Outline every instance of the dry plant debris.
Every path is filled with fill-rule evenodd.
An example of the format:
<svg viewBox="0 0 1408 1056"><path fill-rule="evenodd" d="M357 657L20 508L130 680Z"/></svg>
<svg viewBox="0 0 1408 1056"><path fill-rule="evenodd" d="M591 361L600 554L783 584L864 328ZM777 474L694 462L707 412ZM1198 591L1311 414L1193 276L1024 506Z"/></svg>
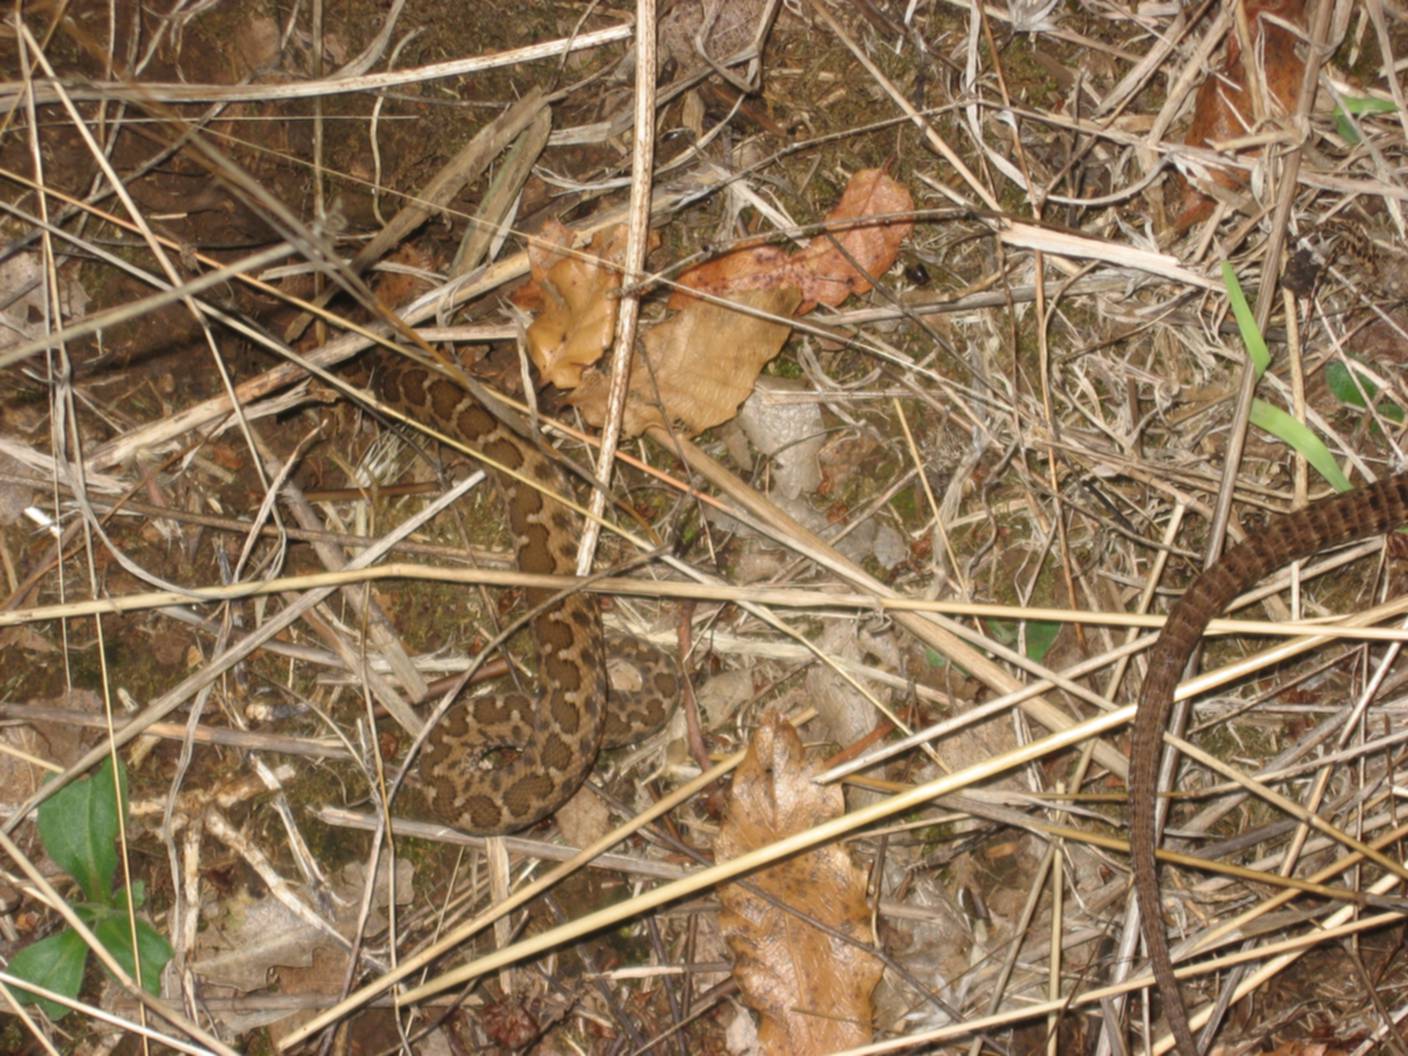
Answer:
<svg viewBox="0 0 1408 1056"><path fill-rule="evenodd" d="M34 833L35 802L116 750L130 773L133 810L116 850L174 956L153 1009L95 969L60 1025L0 999L0 1051L124 1051L138 1032L177 1051L808 1052L879 1040L896 1051L1140 1052L1160 1034L1160 1005L1119 992L1143 971L1126 904L1124 724L1152 626L1216 546L1325 491L1281 435L1243 426L1241 344L1222 293L1225 262L1255 303L1270 355L1255 398L1300 423L1355 482L1396 468L1407 402L1405 27L1395 4L1277 0L1189 5L879 0L664 4L653 32L623 8L524 0L496 18L441 0L279 4L19 4L0 30L0 720L0 971L45 938L80 933L83 895ZM440 445L358 403L375 357L410 352L456 365L504 398L573 469L571 500L606 526L579 530L614 595L601 603L609 627L677 651L695 693L662 734L603 756L572 807L526 832L487 842L427 824L411 752L432 706L468 671L534 685L518 640L487 650L541 584L506 569L504 511ZM1396 994L1408 976L1396 903L1276 893L1278 874L1395 897L1394 875L1200 764L1184 764L1165 846L1258 872L1253 880L1188 866L1163 893L1171 933L1258 959L1233 1000L1215 968L1184 985L1194 1009L1219 1010L1215 1051L1395 1052ZM1398 860L1402 668L1386 643L1349 638L1288 645L1245 623L1208 639L1189 735L1214 755ZM1402 576L1369 545L1314 561L1234 615L1272 622L1350 612L1386 623ZM791 714L812 755L859 770L823 787L774 713ZM607 377L624 335L634 353L622 407L611 406ZM750 892L742 880L869 947L840 942ZM591 444L618 412L623 439L609 459ZM791 431L737 416L767 400Z"/></svg>
<svg viewBox="0 0 1408 1056"><path fill-rule="evenodd" d="M237 995L260 994L277 978L279 993L290 996L303 994L324 995L337 992L348 970L349 946L358 931L361 898L366 887L365 868L356 863L345 866L326 891L270 892L259 895L244 890L224 900L197 938L192 969L219 991ZM278 1009L260 1013L230 1010L216 1014L232 1034L242 1034L258 1026L269 1026L276 1038L308 1018L308 1014ZM332 932L321 928L289 906L292 899L327 896L334 909ZM384 864L373 891L367 924L374 933L387 925L387 906L391 893ZM411 864L398 862L395 895L398 907L410 906L416 897Z"/></svg>
<svg viewBox="0 0 1408 1056"><path fill-rule="evenodd" d="M1299 103L1305 66L1297 51L1304 27L1304 0L1276 0L1266 3L1248 3L1243 6L1246 23L1251 27L1253 48L1260 60L1253 67L1244 61L1239 34L1229 35L1223 65L1199 87L1185 142L1191 146L1221 148L1224 144L1247 137L1257 128L1258 109L1273 108L1282 120L1294 114ZM1185 183L1175 227L1180 232L1210 216L1216 200ZM1215 166L1208 175L1221 187L1239 191L1248 181L1243 171ZM1248 81L1252 76L1263 78L1264 92Z"/></svg>

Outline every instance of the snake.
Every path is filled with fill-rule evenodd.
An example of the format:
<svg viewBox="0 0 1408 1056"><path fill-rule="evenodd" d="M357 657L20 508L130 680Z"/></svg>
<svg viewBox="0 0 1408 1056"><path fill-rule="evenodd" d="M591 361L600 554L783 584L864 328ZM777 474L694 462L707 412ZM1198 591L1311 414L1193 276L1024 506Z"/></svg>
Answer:
<svg viewBox="0 0 1408 1056"><path fill-rule="evenodd" d="M1205 629L1243 591L1281 567L1327 549L1385 533L1408 521L1408 475L1407 471L1315 503L1300 510L1271 519L1265 527L1225 553L1195 580L1172 608L1151 652L1135 716L1130 749L1129 805L1130 841L1135 889L1146 947L1166 1018L1180 1056L1198 1056L1187 1011L1174 974L1162 918L1156 849L1155 809L1158 793L1157 771L1176 688Z"/></svg>
<svg viewBox="0 0 1408 1056"><path fill-rule="evenodd" d="M419 774L431 812L450 825L475 834L494 835L521 830L554 813L585 782L601 749L633 743L665 724L679 695L679 677L668 656L632 640L611 643L611 655L634 664L640 676L640 690L607 700L606 640L596 598L578 591L559 598L549 589L528 588L525 600L535 611L528 624L537 654L539 694L515 691L480 695L454 706L427 736L419 760ZM377 363L373 386L379 398L391 407L486 456L504 504L518 569L533 574L574 575L579 530L576 515L556 496L571 493L558 464L508 426L464 387L412 360L396 356Z"/></svg>

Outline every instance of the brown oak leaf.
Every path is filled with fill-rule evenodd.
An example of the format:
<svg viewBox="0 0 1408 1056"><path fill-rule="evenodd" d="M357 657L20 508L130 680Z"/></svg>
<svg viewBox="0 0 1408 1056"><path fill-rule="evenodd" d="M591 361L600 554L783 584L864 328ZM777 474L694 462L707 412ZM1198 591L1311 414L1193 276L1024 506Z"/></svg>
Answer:
<svg viewBox="0 0 1408 1056"><path fill-rule="evenodd" d="M744 290L796 287L803 296L798 311L803 315L818 303L836 307L853 293L865 293L873 286L870 277L881 275L895 263L901 243L912 232L914 201L906 188L878 168L855 173L837 205L826 217L827 233L816 237L793 253L774 246L753 246L725 254L681 274L680 286L731 299ZM671 297L671 307L679 307L694 299L682 288ZM868 217L903 217L864 223Z"/></svg>

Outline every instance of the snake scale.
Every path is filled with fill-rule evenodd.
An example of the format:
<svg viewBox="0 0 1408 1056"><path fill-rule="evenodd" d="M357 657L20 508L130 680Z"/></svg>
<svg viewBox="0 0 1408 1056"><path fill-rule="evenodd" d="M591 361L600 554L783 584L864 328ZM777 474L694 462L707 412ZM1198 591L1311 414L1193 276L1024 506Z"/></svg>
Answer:
<svg viewBox="0 0 1408 1056"><path fill-rule="evenodd" d="M1265 528L1233 548L1194 582L1170 612L1150 657L1133 728L1129 784L1131 849L1135 888L1146 946L1170 1028L1181 1056L1197 1056L1186 1009L1173 972L1162 917L1156 857L1155 812L1158 767L1164 733L1172 707L1174 691L1206 627L1241 592L1279 568L1328 548L1384 533L1408 521L1408 473L1402 473L1273 519Z"/></svg>
<svg viewBox="0 0 1408 1056"><path fill-rule="evenodd" d="M630 743L664 724L678 695L678 677L665 655L635 643L612 643L612 655L634 663L642 679L639 693L616 696L607 708L606 647L596 598L574 592L532 617L529 627L538 652L538 698L519 692L477 696L450 711L428 736L419 766L431 810L448 823L477 834L500 834L524 828L553 813L586 780L601 747ZM553 461L498 420L481 402L457 384L408 359L383 359L376 369L376 392L385 403L553 491L568 495L564 475ZM570 575L574 573L578 538L576 517L563 503L505 473L493 473L505 502L518 566L525 573ZM536 609L553 596L551 590L525 590L527 603Z"/></svg>

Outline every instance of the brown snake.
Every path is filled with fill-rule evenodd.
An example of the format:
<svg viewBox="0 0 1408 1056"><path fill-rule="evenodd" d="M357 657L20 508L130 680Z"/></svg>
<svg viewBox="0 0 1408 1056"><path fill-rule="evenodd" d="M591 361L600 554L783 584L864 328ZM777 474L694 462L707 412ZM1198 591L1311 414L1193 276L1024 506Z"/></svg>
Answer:
<svg viewBox="0 0 1408 1056"><path fill-rule="evenodd" d="M603 632L596 599L577 592L546 608L529 621L539 658L540 694L536 700L519 692L475 697L448 713L429 735L419 765L431 809L445 821L473 833L496 834L519 830L553 813L586 779L601 747L629 743L663 724L678 693L677 677L662 653L635 657L642 674L641 693L606 707L607 684ZM378 365L376 388L381 399L401 412L471 446L502 465L565 495L566 483L558 465L499 421L481 402L452 381L404 358ZM523 572L573 575L578 539L576 518L564 504L506 474L494 473L506 503L518 566ZM525 600L535 609L554 595L550 590L528 589ZM630 647L612 644L613 657Z"/></svg>
<svg viewBox="0 0 1408 1056"><path fill-rule="evenodd" d="M1151 654L1133 728L1129 783L1131 851L1135 886L1145 942L1170 1028L1181 1056L1197 1056L1186 1008L1174 975L1162 919L1156 856L1155 814L1158 763L1176 687L1206 627L1240 593L1275 570L1324 549L1384 533L1408 521L1408 473L1402 473L1276 518L1226 554L1191 585L1169 614Z"/></svg>

